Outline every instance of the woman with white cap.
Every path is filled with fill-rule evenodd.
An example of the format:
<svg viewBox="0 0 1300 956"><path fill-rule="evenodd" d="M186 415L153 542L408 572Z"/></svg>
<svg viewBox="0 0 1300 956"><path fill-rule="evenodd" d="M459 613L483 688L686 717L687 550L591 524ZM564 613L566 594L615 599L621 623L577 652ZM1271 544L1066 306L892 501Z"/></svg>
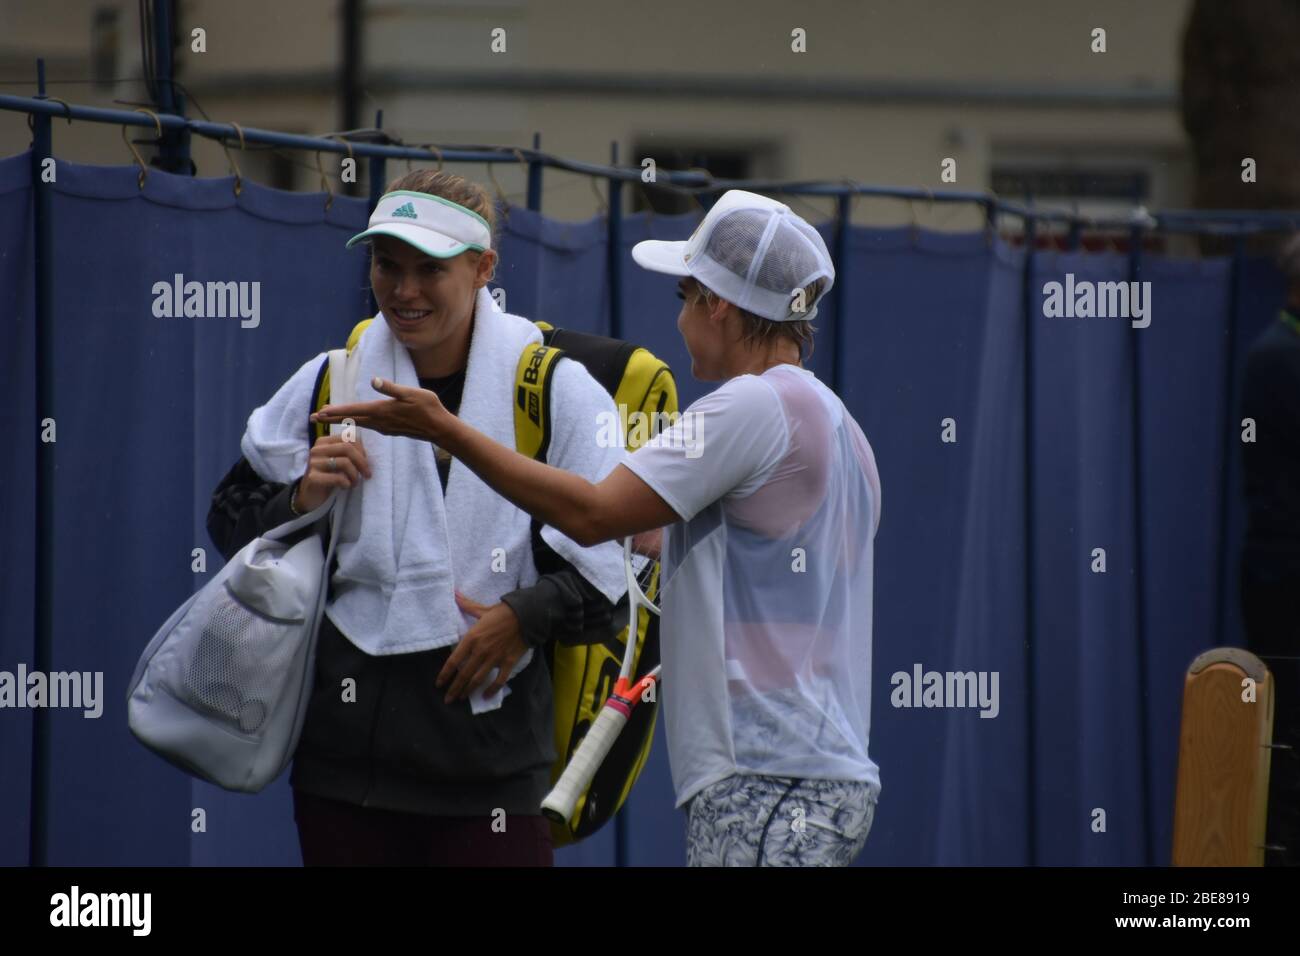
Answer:
<svg viewBox="0 0 1300 956"><path fill-rule="evenodd" d="M530 519L436 447L371 432L310 438L309 428L326 356L317 353L249 418L240 460L216 490L208 520L209 534L228 557L254 536L318 507L336 490L349 488L317 651L314 686L290 778L304 864L551 865L550 823L540 813L555 758L550 675L540 653L551 640L583 645L613 638L621 623L613 605L626 591L619 546L582 547L550 526L534 534ZM369 278L380 312L357 341L358 398L377 397L367 384L376 377L405 384L500 440L513 443L513 389L519 356L542 335L532 321L500 311L486 287L496 267L493 205L484 188L453 174L421 170L398 179L379 201L367 229L348 243L373 243ZM552 378L554 423L548 457L595 482L617 466L622 450L602 446L579 424L615 413L612 399L578 361L558 363Z"/></svg>
<svg viewBox="0 0 1300 956"><path fill-rule="evenodd" d="M869 756L873 544L880 517L880 484L871 447L841 401L801 365L818 303L834 282L833 266L819 233L782 203L735 189L719 199L687 242L639 242L632 255L645 268L678 276L678 295L686 301L677 320L698 379L723 383L598 483L531 460L456 418L431 395L385 381L374 386L393 399L323 408L320 422L350 417L374 430L435 441L510 501L585 545L596 545L664 526L662 610L663 703L677 807L687 806L688 865L847 865L859 854L870 828L880 788L878 768Z"/></svg>

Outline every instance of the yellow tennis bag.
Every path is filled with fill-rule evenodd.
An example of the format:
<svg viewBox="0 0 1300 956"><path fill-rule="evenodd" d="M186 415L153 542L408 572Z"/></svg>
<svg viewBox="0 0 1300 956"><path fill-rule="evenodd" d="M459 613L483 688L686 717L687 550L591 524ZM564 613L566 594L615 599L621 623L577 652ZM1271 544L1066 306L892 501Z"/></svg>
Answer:
<svg viewBox="0 0 1300 956"><path fill-rule="evenodd" d="M679 407L675 381L668 365L645 349L613 338L554 328L544 321L536 323L543 333L543 343L526 346L517 363L514 402L516 448L522 453L545 462L550 436L550 390L554 369L561 356L578 360L611 395L617 407L625 447L635 449L655 434L665 415L675 417ZM612 691L620 673L628 629L626 625L606 643L567 646L551 640L544 653L552 675L556 758L550 778L553 786ZM650 753L658 708L657 701L639 705L579 801L567 825L550 824L555 847L576 843L595 832L617 812L631 791ZM634 674L642 674L659 663L659 617L640 609ZM317 384L316 409L329 403L329 365L325 362ZM534 518L531 529L534 554L542 553L541 523ZM365 319L353 329L346 346L352 349L372 319ZM315 422L313 440L328 432L328 426ZM626 597L614 614L627 618ZM539 574L549 573L539 564Z"/></svg>

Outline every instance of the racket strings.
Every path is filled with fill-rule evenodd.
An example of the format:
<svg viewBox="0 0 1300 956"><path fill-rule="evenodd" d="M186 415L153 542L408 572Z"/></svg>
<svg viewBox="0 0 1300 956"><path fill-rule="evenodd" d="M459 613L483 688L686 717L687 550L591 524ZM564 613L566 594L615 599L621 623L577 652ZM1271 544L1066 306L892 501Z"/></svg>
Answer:
<svg viewBox="0 0 1300 956"><path fill-rule="evenodd" d="M652 558L643 555L633 554L630 559L634 574L634 579L641 593L638 598L658 609L658 597L660 562Z"/></svg>

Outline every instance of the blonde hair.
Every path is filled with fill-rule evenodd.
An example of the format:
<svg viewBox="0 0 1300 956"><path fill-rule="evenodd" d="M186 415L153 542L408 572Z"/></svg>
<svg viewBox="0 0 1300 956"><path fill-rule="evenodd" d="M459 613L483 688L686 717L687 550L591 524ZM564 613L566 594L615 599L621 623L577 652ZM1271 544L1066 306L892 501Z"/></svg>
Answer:
<svg viewBox="0 0 1300 956"><path fill-rule="evenodd" d="M460 175L440 170L419 169L411 171L388 183L387 192L402 191L418 192L442 198L467 208L481 216L488 223L491 239L491 247L496 250L498 221L495 205L488 191L481 185ZM476 250L469 250L476 263L483 254Z"/></svg>
<svg viewBox="0 0 1300 956"><path fill-rule="evenodd" d="M798 346L801 363L812 355L814 347L813 337L816 330L811 321L806 319L781 321L771 320L735 306L741 318L741 340L743 344L761 348L779 339L788 339ZM803 289L805 302L814 304L818 302L825 285L825 280L820 278ZM699 296L707 300L720 297L693 278Z"/></svg>

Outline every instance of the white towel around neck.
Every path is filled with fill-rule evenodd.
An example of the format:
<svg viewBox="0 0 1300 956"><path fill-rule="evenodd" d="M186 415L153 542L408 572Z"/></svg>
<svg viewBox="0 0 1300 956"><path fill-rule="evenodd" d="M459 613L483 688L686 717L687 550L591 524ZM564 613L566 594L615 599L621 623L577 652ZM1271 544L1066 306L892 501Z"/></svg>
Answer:
<svg viewBox="0 0 1300 956"><path fill-rule="evenodd" d="M373 472L348 497L340 528L332 598L325 611L343 635L372 656L409 653L453 645L476 621L455 604L454 589L489 606L513 590L536 583L538 575L532 558L528 515L494 492L457 459L451 462L445 501L431 443L357 429ZM517 362L526 344L542 341L541 332L530 320L501 312L486 287L479 289L459 417L502 444L514 448L514 381ZM304 364L266 403L251 414L240 447L254 470L266 480L288 483L301 478L308 464L307 418L314 401L313 390L324 352ZM553 437L549 462L598 482L621 460L621 449L600 447L595 438L601 415L615 413L611 396L574 360L558 364L553 383ZM407 349L393 336L381 312L360 337L357 402L385 399L369 385L375 376L419 388L418 377ZM626 592L620 547L615 541L584 549L549 525L542 532L546 542L614 603ZM473 702L476 712L500 706L504 692ZM531 649L511 673L519 673L532 657Z"/></svg>

